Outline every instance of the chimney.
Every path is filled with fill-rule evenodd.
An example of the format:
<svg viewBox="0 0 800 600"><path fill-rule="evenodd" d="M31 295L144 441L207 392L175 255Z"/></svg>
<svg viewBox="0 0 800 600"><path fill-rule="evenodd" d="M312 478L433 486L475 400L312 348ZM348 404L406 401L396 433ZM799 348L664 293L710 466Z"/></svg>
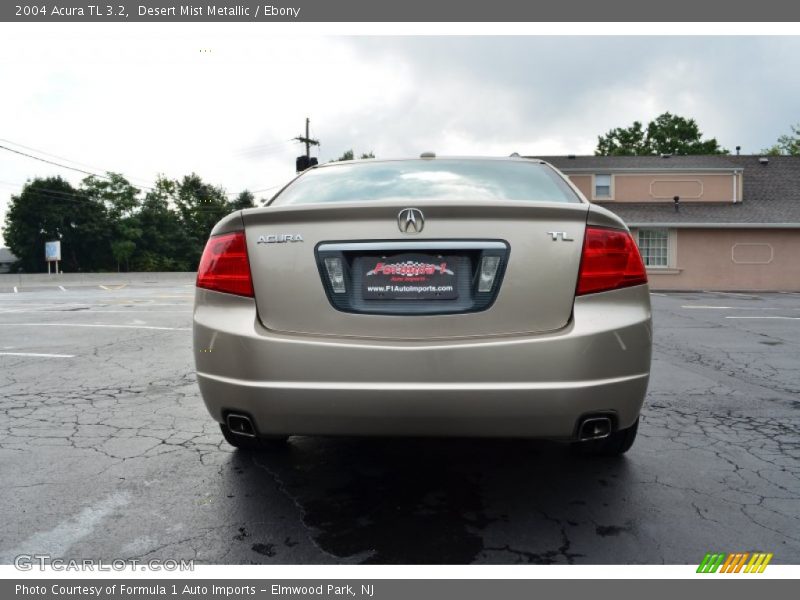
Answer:
<svg viewBox="0 0 800 600"><path fill-rule="evenodd" d="M680 198L680 197L676 195L673 199L675 212L678 213L680 209L680 204L679 206Z"/></svg>
<svg viewBox="0 0 800 600"><path fill-rule="evenodd" d="M741 146L739 145L737 145L735 149L736 149L736 155L739 156L740 154Z"/></svg>

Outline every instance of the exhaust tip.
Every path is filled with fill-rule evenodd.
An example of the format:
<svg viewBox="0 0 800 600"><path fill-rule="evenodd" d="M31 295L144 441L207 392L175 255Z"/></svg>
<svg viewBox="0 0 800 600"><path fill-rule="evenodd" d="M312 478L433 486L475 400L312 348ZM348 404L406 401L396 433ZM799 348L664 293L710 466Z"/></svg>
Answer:
<svg viewBox="0 0 800 600"><path fill-rule="evenodd" d="M226 424L230 432L233 434L241 436L254 438L256 435L255 429L251 420L248 416L237 414L228 414L226 418Z"/></svg>
<svg viewBox="0 0 800 600"><path fill-rule="evenodd" d="M608 416L586 417L581 423L578 429L578 437L580 441L587 441L601 439L608 437L611 433L612 427L611 419Z"/></svg>

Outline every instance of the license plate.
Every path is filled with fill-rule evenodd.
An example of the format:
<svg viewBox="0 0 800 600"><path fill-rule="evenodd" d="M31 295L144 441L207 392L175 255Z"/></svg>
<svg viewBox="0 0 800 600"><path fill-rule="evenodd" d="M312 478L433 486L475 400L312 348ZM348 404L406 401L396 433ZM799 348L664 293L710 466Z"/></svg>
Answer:
<svg viewBox="0 0 800 600"><path fill-rule="evenodd" d="M453 300L458 298L458 291L455 258L435 255L411 254L403 254L386 257L366 257L362 263L362 292L364 300Z"/></svg>

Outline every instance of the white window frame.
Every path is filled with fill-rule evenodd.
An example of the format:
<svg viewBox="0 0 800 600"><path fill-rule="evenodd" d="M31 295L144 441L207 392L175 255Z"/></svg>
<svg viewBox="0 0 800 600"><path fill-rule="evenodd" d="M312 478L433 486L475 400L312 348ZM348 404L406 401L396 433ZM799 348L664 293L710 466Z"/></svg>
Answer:
<svg viewBox="0 0 800 600"><path fill-rule="evenodd" d="M656 270L671 269L675 268L676 250L676 234L675 230L661 227L643 227L636 230L636 241L642 255L642 259L645 265L648 270ZM647 264L652 255L651 251L646 253L642 249L642 233L657 232L663 235L663 246L661 250L659 258L663 258L663 264ZM649 251L649 247L644 249Z"/></svg>
<svg viewBox="0 0 800 600"><path fill-rule="evenodd" d="M614 175L610 173L597 173L592 176L592 200L613 200L614 196ZM608 177L608 186L609 190L608 195L597 195L597 177Z"/></svg>

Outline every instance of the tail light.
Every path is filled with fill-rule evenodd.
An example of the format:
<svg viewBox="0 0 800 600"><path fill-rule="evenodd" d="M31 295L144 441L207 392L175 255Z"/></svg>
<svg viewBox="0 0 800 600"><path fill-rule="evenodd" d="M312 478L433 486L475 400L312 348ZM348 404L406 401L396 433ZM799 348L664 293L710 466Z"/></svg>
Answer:
<svg viewBox="0 0 800 600"><path fill-rule="evenodd" d="M605 291L648 283L646 271L637 247L629 232L623 230L609 229L589 226L586 230L576 295L580 295Z"/></svg>
<svg viewBox="0 0 800 600"><path fill-rule="evenodd" d="M254 296L252 281L246 246L246 240L244 231L210 237L206 245L199 264L196 285L201 288L222 292L250 297Z"/></svg>

